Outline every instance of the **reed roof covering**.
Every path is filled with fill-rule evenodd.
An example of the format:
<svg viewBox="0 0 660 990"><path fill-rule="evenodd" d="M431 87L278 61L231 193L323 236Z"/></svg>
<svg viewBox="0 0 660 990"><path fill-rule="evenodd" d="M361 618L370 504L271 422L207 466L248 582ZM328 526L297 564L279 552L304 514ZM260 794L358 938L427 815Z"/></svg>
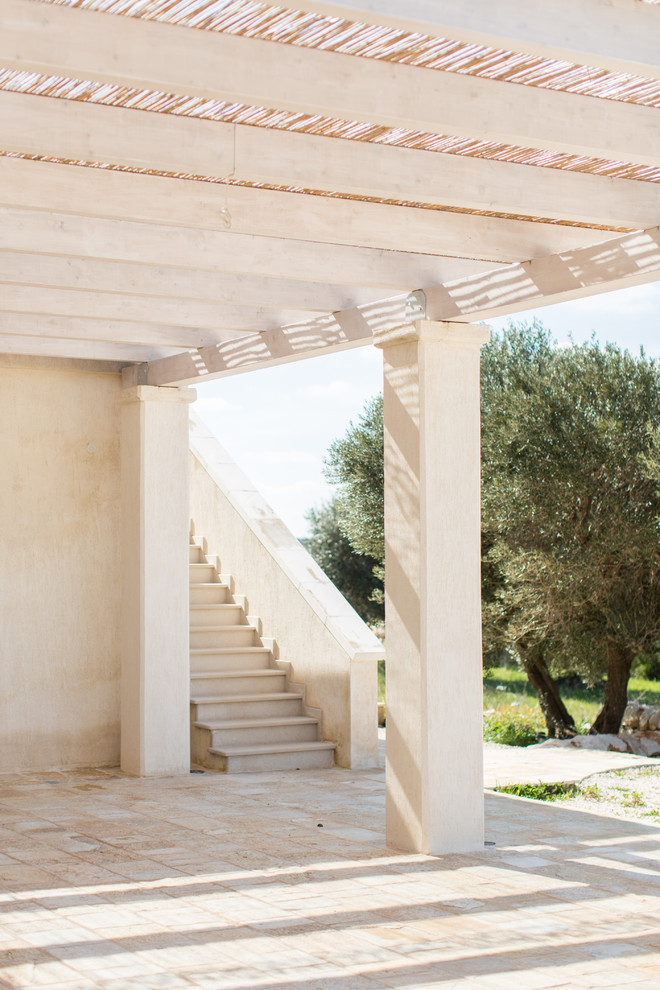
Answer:
<svg viewBox="0 0 660 990"><path fill-rule="evenodd" d="M609 237L658 224L657 194L653 187L660 182L660 157L653 151L660 142L654 137L647 152L644 140L626 142L613 125L611 141L604 120L630 122L630 134L640 134L638 121L653 134L660 134L660 71L653 77L606 68L607 60L594 57L594 64L583 64L556 57L555 47L540 55L537 41L527 50L517 50L409 30L402 26L371 21L359 4L343 3L347 16L339 16L336 4L327 4L328 11L290 8L247 0L3 0L11 26L25 42L25 54L3 58L0 41L0 95L9 94L0 108L12 125L0 131L0 155L9 182L20 175L20 168L39 185L38 176L57 176L62 187L73 188L70 167L77 166L75 173L127 175L124 188L129 189L130 176L184 182L186 187L221 186L227 199L217 204L221 233L278 240L280 249L295 240L361 250L366 260L370 251L397 250L396 232L401 225L400 250L404 255L419 256L419 283L410 283L411 273L401 277L398 289L422 289L433 268L428 258L455 259L445 270L452 276L461 269L467 278L480 273L479 265L460 269L460 262L514 263L604 241ZM85 57L76 60L77 25L95 39L103 34L98 25L115 23L130 42L134 22L163 24L176 29L182 50L198 36L222 36L228 45L259 42L263 51L278 51L281 66L296 65L296 52L323 53L319 74L342 55L343 85L350 87L350 65L361 80L363 65L391 65L393 73L406 70L399 78L414 89L413 78L422 89L456 78L478 80L479 93L493 93L493 106L507 102L509 94L522 107L529 93L529 117L539 113L538 106L554 108L553 97L533 94L562 94L557 108L575 106L588 123L593 113L594 129L607 135L577 151L578 140L553 136L544 147L542 135L529 144L505 139L515 128L488 123L468 134L418 124L421 118L412 102L409 120L397 112L389 122L387 99L370 120L368 109L354 117L333 112L344 105L340 99L319 100L313 112L304 98L297 107L296 88L281 104L264 86L260 100L223 98L220 84L216 94L195 84L179 86L164 64L161 87L130 84L128 72L93 67L85 73ZM212 169L206 156L199 157L200 168L173 167L167 155L137 153L116 154L100 153L104 142L25 138L17 136L22 105L31 110L35 103L18 103L17 97L48 98L40 107L63 103L142 113L147 144L153 117L205 122L209 127L200 132L215 141L214 122L226 147L233 145ZM253 314L252 324L245 310L245 328L232 311L226 318L220 313L218 328L200 325L199 341L252 328L258 333L294 316L311 317L313 311L297 303ZM237 159L237 131L242 154L243 136L256 131L267 142L269 132L323 139L333 171L311 143L303 144L298 136L290 151L297 168L287 169L280 145L272 144L272 169L268 152ZM72 58L64 57L57 72L58 53L31 56L28 49L35 38L35 52L40 53L38 10L53 11L64 7L63 38L71 38ZM152 222L171 227L167 210L143 210L130 206L97 216L99 221ZM368 182L368 158L364 158L364 182L351 172L358 146L368 146L382 163L382 176L376 164L372 189ZM23 204L19 191L5 196L2 209L44 210L48 198L40 192ZM452 176L443 199L441 181L433 185L415 177L436 166ZM364 276L357 276L351 299L360 307L373 290ZM261 229L253 217L257 202L274 218ZM498 184L506 166L512 166L510 189L502 195ZM550 193L522 194L528 183L533 189L538 175ZM144 348L144 354L165 355L172 348L156 344ZM620 207L607 215L607 188ZM65 192L53 199L52 214L60 214ZM630 0L629 8L657 6L650 0ZM309 204L310 214L301 213L297 229L294 217L302 202ZM425 121L434 123L433 102L429 97ZM465 186L460 190L460 161L466 160ZM331 229L332 202L345 204L336 208L336 229ZM436 240L433 217L446 226ZM585 153L588 147L597 147L617 154ZM118 179L106 179L107 189L119 190ZM566 184L565 210L557 182ZM252 276L276 277L255 267ZM392 158L387 149L396 149L407 158ZM130 354L140 355L141 341L136 341ZM599 185L596 180L616 180L614 186ZM82 205L73 212L86 216L89 208ZM337 294L338 303L346 302L347 290ZM136 52L146 35L135 35ZM7 237L1 250L10 250L13 242ZM407 184L405 162L409 162L411 181ZM80 319L93 319L83 307ZM388 281L381 275L373 279L379 285ZM392 168L399 178L387 182ZM89 21L89 12L104 19ZM522 190L519 198L514 193L517 182ZM482 247L478 249L479 232L483 231ZM12 135L3 145L2 132ZM190 329L199 325L191 315ZM374 234L367 229L373 216ZM80 135L87 125L81 117ZM67 35L65 24L75 25ZM124 321L140 325L142 319ZM164 186L153 187L155 196ZM50 28L44 21L44 37ZM297 167L303 159L309 167Z"/></svg>

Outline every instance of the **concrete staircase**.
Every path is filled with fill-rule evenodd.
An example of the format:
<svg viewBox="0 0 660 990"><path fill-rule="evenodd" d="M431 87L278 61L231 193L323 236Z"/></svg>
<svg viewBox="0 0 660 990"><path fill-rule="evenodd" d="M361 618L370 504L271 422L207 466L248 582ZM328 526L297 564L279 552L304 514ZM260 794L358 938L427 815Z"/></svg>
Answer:
<svg viewBox="0 0 660 990"><path fill-rule="evenodd" d="M218 559L207 555L205 539L198 537L190 543L191 756L194 764L225 772L308 769L330 767L334 762L335 743L323 741L320 710L306 707L303 686L290 683L287 663L274 660L272 643L261 638L259 619L246 615L246 601L242 596L233 594L233 581L230 575L221 574Z"/></svg>

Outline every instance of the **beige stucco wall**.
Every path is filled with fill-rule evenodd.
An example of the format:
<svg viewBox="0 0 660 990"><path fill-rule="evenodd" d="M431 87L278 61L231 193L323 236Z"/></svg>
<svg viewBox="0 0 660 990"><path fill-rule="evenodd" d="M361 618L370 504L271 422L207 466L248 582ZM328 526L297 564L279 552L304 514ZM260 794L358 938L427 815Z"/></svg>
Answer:
<svg viewBox="0 0 660 990"><path fill-rule="evenodd" d="M120 469L117 396L120 388L119 375L72 371L3 367L0 359L0 411L2 483L0 487L0 770L117 764L119 759L119 528Z"/></svg>

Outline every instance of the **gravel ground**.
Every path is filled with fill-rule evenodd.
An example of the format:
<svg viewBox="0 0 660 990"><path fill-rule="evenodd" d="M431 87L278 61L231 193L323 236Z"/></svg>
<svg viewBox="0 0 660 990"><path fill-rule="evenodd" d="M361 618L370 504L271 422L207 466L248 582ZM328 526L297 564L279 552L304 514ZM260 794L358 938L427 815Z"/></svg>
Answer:
<svg viewBox="0 0 660 990"><path fill-rule="evenodd" d="M582 795L561 800L562 806L592 812L596 812L619 818L632 819L649 824L655 824L660 828L660 760L658 766L644 766L633 769L617 770L593 774L581 781L580 786Z"/></svg>

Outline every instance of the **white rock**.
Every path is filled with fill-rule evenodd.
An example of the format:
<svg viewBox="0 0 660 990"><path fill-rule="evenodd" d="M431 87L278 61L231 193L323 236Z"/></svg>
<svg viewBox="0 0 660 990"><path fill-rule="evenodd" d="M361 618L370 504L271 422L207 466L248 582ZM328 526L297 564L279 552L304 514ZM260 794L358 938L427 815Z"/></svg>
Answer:
<svg viewBox="0 0 660 990"><path fill-rule="evenodd" d="M660 708L655 708L649 717L648 724L649 730L656 731L660 730Z"/></svg>
<svg viewBox="0 0 660 990"><path fill-rule="evenodd" d="M639 750L641 754L649 757L655 757L660 756L660 734L649 732L650 733L643 734L637 737L639 746Z"/></svg>
<svg viewBox="0 0 660 990"><path fill-rule="evenodd" d="M601 734L599 735L577 735L573 738L564 740L550 739L535 745L546 747L569 747L582 749L627 752L631 751L628 746L626 741L617 735L611 734Z"/></svg>
<svg viewBox="0 0 660 990"><path fill-rule="evenodd" d="M644 713L644 707L638 703L635 702L628 705L625 710L622 721L623 726L632 728L637 727L639 718Z"/></svg>

